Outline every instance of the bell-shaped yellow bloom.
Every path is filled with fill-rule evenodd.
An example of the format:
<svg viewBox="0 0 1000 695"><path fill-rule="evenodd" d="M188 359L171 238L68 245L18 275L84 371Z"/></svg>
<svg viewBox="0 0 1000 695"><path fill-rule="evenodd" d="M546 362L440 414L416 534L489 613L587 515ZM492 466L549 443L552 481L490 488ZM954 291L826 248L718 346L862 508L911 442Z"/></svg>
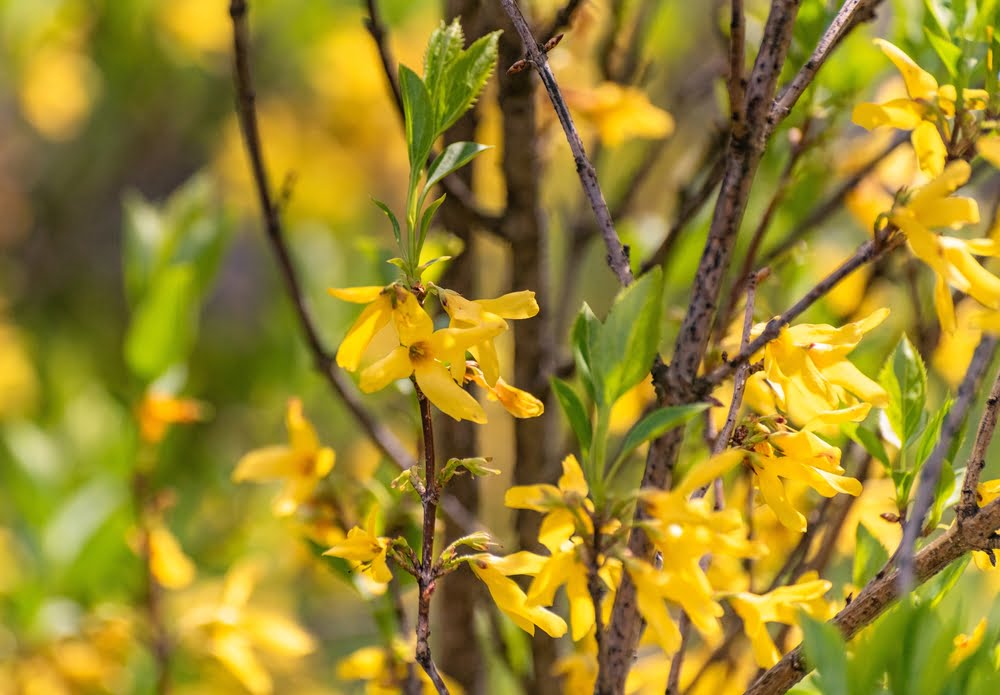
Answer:
<svg viewBox="0 0 1000 695"><path fill-rule="evenodd" d="M589 535L594 532L590 514L593 510L593 504L588 498L589 488L582 470L574 455L570 454L562 462L563 473L559 478L558 485L540 484L510 487L505 494L504 504L509 508L534 510L545 514L539 530L539 542L553 552L559 549L563 542L575 534Z"/></svg>
<svg viewBox="0 0 1000 695"><path fill-rule="evenodd" d="M395 381L413 375L422 392L440 410L458 420L469 420L479 423L486 423L485 414L477 401L459 385L465 381L466 350L506 330L506 323L501 320L487 322L474 328L449 328L433 331L433 321L414 299L398 303L393 314L400 344L387 355L362 371L360 379L360 388L365 392L377 391Z"/></svg>
<svg viewBox="0 0 1000 695"><path fill-rule="evenodd" d="M266 447L249 452L240 459L232 475L234 482L254 481L285 480L284 487L275 500L273 508L276 515L285 516L293 514L298 507L310 499L319 481L329 474L335 463L335 452L330 447L321 447L315 429L303 414L301 400L294 398L289 400L286 418L286 423L289 436L289 444Z"/></svg>
<svg viewBox="0 0 1000 695"><path fill-rule="evenodd" d="M534 316L540 311L533 291L522 291L510 293L495 299L468 300L452 290L439 289L439 298L442 306L449 315L451 328L470 328L501 323L506 327L505 319L526 319ZM499 380L499 360L492 336L470 347L470 351L474 356L479 364L485 380L491 388Z"/></svg>
<svg viewBox="0 0 1000 695"><path fill-rule="evenodd" d="M360 566L362 573L379 583L385 584L392 580L392 574L388 567L387 560L387 554L391 538L377 536L375 532L376 514L374 510L369 515L365 529L354 527L348 533L345 539L327 550L322 554L342 558L356 563Z"/></svg>
<svg viewBox="0 0 1000 695"><path fill-rule="evenodd" d="M205 418L205 404L195 400L182 398L167 394L149 391L144 396L137 410L137 416L140 428L140 434L143 440L151 444L156 444L162 441L165 436L170 425L177 424L188 424L201 421Z"/></svg>
<svg viewBox="0 0 1000 695"><path fill-rule="evenodd" d="M493 387L487 382L481 369L474 362L467 362L465 382L473 382L486 390L488 399L492 401L497 401L513 416L521 419L541 416L544 412L544 404L532 394L511 385L504 381L502 377L498 377Z"/></svg>
<svg viewBox="0 0 1000 695"><path fill-rule="evenodd" d="M943 329L952 333L956 328L955 313L950 287L954 288L969 295L990 309L1000 309L1000 279L989 272L977 261L976 256L1000 256L1000 246L995 239L984 238L967 240L937 234L929 230L935 227L949 227L954 229L979 222L978 205L974 199L949 195L968 180L971 170L967 162L959 160L949 163L942 175L915 191L901 204L894 207L889 216L890 221L906 234L908 244L913 253L931 268L936 276L934 296L935 307Z"/></svg>
<svg viewBox="0 0 1000 695"><path fill-rule="evenodd" d="M388 324L397 305L410 301L416 304L416 298L401 285L394 284L387 286L370 286L350 288L328 288L329 294L344 301L367 305L348 331L337 352L336 357L337 364L348 371L356 371L360 365L364 352L377 333Z"/></svg>
<svg viewBox="0 0 1000 695"><path fill-rule="evenodd" d="M564 89L566 100L572 110L585 122L596 128L601 142L610 147L616 147L632 138L660 139L669 136L674 130L674 119L668 112L651 104L646 93L637 87L621 85L613 82L605 82L593 88L585 90Z"/></svg>
<svg viewBox="0 0 1000 695"><path fill-rule="evenodd" d="M540 606L528 604L526 595L514 580L510 579L509 575L536 575L543 565L545 558L524 551L502 558L483 553L468 556L468 564L477 577L486 584L496 605L523 630L533 635L536 625L552 637L559 638L567 632L567 625L561 617Z"/></svg>
<svg viewBox="0 0 1000 695"><path fill-rule="evenodd" d="M225 577L220 600L216 603L197 604L180 619L182 632L193 639L206 651L217 659L254 695L269 695L273 690L272 678L256 656L256 650L261 650L283 659L301 657L315 650L316 645L312 636L292 620L273 611L257 609L247 604L260 570L255 564L243 563L232 568Z"/></svg>
<svg viewBox="0 0 1000 695"><path fill-rule="evenodd" d="M979 622L970 635L960 634L955 637L953 641L954 647L948 658L948 666L953 669L955 668L978 650L984 640L987 624L987 620L984 616Z"/></svg>
<svg viewBox="0 0 1000 695"><path fill-rule="evenodd" d="M846 358L865 334L881 323L889 313L888 309L879 309L866 318L839 328L824 324L801 324L784 328L776 339L768 343L754 359L763 359L763 371L754 374L748 381L746 397L749 404L760 412L767 413L778 410L800 425L806 425L835 411L849 415L852 421L862 421L871 406L886 407L889 398L884 389L858 369ZM766 324L757 324L752 332L758 336Z"/></svg>
<svg viewBox="0 0 1000 695"><path fill-rule="evenodd" d="M829 581L816 578L816 572L806 574L794 585L780 587L764 595L758 595L746 592L737 594L729 598L730 604L743 621L745 634L750 639L755 660L761 668L769 668L779 661L781 655L768 632L766 624L775 622L793 626L798 624L800 611L819 620L828 619L831 607L823 597L833 585Z"/></svg>
<svg viewBox="0 0 1000 695"><path fill-rule="evenodd" d="M936 79L917 65L907 54L884 39L874 39L876 43L900 71L906 86L908 98L894 99L880 104L864 103L856 106L851 119L857 124L869 130L882 126L888 126L904 130L912 130L911 141L922 170L932 176L940 176L945 164L947 150L942 134L949 138L948 124L942 119L954 116L957 91L953 85L939 85ZM968 109L983 109L989 96L983 89L964 89L963 93L964 107Z"/></svg>
<svg viewBox="0 0 1000 695"><path fill-rule="evenodd" d="M812 432L807 431L771 433L766 441L758 443L747 458L755 474L757 483L764 501L774 512L780 522L789 529L804 532L807 526L805 516L791 505L782 479L799 480L826 497L832 497L839 492L856 496L862 492L862 483L856 479L843 476L844 470L840 465L841 451L836 447L829 445Z"/></svg>

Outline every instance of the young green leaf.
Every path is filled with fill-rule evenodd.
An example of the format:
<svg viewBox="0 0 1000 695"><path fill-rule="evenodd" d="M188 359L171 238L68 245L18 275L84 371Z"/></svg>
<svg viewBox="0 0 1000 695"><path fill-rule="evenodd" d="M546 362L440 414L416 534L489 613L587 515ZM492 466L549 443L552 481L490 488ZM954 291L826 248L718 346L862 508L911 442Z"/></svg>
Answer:
<svg viewBox="0 0 1000 695"><path fill-rule="evenodd" d="M406 136L411 170L416 171L422 170L436 136L433 109L427 89L420 77L404 64L399 66L399 79L403 100Z"/></svg>
<svg viewBox="0 0 1000 695"><path fill-rule="evenodd" d="M639 421L629 430L624 439L615 461L612 465L612 469L616 469L627 456L636 448L643 443L656 438L668 431L686 423L693 417L710 406L706 403L695 404L658 408Z"/></svg>
<svg viewBox="0 0 1000 695"><path fill-rule="evenodd" d="M662 295L662 277L660 269L656 267L621 292L612 307L593 347L591 365L595 386L596 401L599 407L611 407L617 399L643 379L649 372L658 349L661 331Z"/></svg>
<svg viewBox="0 0 1000 695"><path fill-rule="evenodd" d="M583 404L572 387L564 381L556 377L552 377L551 384L554 392L564 413L569 421L571 427L580 445L582 457L587 458L592 438L592 428L591 423Z"/></svg>
<svg viewBox="0 0 1000 695"><path fill-rule="evenodd" d="M378 199L372 198L373 203L380 208L388 218L392 224L394 237L398 247L402 247L401 238L401 232L399 223L396 217L389 207L383 202Z"/></svg>
<svg viewBox="0 0 1000 695"><path fill-rule="evenodd" d="M800 616L800 625L803 632L803 646L807 662L818 671L816 681L823 695L849 695L847 680L848 665L846 644L838 629L832 624L817 620L802 612Z"/></svg>
<svg viewBox="0 0 1000 695"><path fill-rule="evenodd" d="M926 387L927 377L923 361L913 346L904 335L880 372L879 381L889 396L889 403L886 413L890 423L904 447L911 443L923 428L925 420Z"/></svg>
<svg viewBox="0 0 1000 695"><path fill-rule="evenodd" d="M194 272L189 264L179 264L169 267L158 274L134 314L126 336L124 346L126 363L135 375L150 381L161 375L170 367L180 362L186 358L193 344L196 330L197 300Z"/></svg>
<svg viewBox="0 0 1000 695"><path fill-rule="evenodd" d="M480 38L473 43L447 66L435 104L435 124L436 132L440 133L446 130L466 112L475 102L493 71L497 60L497 49L500 32L495 31Z"/></svg>
<svg viewBox="0 0 1000 695"><path fill-rule="evenodd" d="M949 398L930 418L915 445L913 461L917 469L921 468L931 454L940 437L941 428L944 420L952 405L953 401Z"/></svg>
<svg viewBox="0 0 1000 695"><path fill-rule="evenodd" d="M424 60L424 81L432 98L432 103L437 105L443 76L447 68L460 54L464 45L464 35L459 18L455 17L451 23L447 25L442 21L429 40Z"/></svg>
<svg viewBox="0 0 1000 695"><path fill-rule="evenodd" d="M957 500L950 499L955 490L956 476L954 469L949 461L944 461L940 473L937 486L935 488L933 502L926 521L925 529L934 529L941 520L944 512L950 504Z"/></svg>
<svg viewBox="0 0 1000 695"><path fill-rule="evenodd" d="M880 462L888 473L891 468L889 456L881 439L877 433L861 425L853 425L853 423L847 423L842 426L843 431L854 441L861 445L867 453Z"/></svg>
<svg viewBox="0 0 1000 695"><path fill-rule="evenodd" d="M479 154L491 147L473 142L455 142L446 147L432 163L427 172L427 179L421 195L426 195L434 185L446 176L466 165Z"/></svg>
<svg viewBox="0 0 1000 695"><path fill-rule="evenodd" d="M864 587L886 563L889 558L888 552L881 543L868 529L863 523L859 523L856 532L856 544L852 578L852 583L857 587Z"/></svg>
<svg viewBox="0 0 1000 695"><path fill-rule="evenodd" d="M434 215L445 199L445 194L442 195L430 203L424 211L421 219L419 235L419 240L416 248L417 256L415 260L419 259L419 255L424 243Z"/></svg>
<svg viewBox="0 0 1000 695"><path fill-rule="evenodd" d="M584 303L574 323L571 333L571 341L577 372L580 376L590 399L595 400L596 387L595 382L596 377L592 372L592 353L593 347L597 342L602 329L602 325L588 305Z"/></svg>
<svg viewBox="0 0 1000 695"><path fill-rule="evenodd" d="M957 78L959 63L962 57L962 50L957 46L948 38L941 36L925 26L924 31L926 38L935 51L951 77L953 79Z"/></svg>

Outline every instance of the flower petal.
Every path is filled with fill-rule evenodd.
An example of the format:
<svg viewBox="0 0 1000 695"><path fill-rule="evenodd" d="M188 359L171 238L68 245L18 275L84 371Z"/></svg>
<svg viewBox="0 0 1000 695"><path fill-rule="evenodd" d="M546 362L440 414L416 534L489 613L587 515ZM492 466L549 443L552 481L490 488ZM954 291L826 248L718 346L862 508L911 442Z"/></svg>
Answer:
<svg viewBox="0 0 1000 695"><path fill-rule="evenodd" d="M362 312L353 324L339 346L336 356L337 364L348 371L356 371L360 365L363 354L374 337L389 321L392 315L391 299L388 294L378 295Z"/></svg>
<svg viewBox="0 0 1000 695"><path fill-rule="evenodd" d="M290 446L277 445L258 449L245 454L239 461L231 477L234 482L251 481L264 481L282 479L294 475L298 468L299 458Z"/></svg>
<svg viewBox="0 0 1000 695"><path fill-rule="evenodd" d="M418 385L428 399L443 412L457 420L468 420L481 424L486 423L486 415L476 399L455 382L446 368L439 363L431 361L423 361L415 366L415 374Z"/></svg>
<svg viewBox="0 0 1000 695"><path fill-rule="evenodd" d="M384 357L362 371L359 382L360 389L366 393L377 391L387 386L396 380L408 377L413 371L413 366L410 360L407 347L399 346Z"/></svg>

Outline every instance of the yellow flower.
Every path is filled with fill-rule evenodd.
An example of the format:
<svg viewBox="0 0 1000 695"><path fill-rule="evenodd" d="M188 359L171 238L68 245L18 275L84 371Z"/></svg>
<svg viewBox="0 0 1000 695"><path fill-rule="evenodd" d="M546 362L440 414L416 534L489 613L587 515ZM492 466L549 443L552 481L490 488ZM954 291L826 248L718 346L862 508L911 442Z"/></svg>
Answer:
<svg viewBox="0 0 1000 695"><path fill-rule="evenodd" d="M182 631L202 643L205 650L217 659L254 695L269 695L273 689L272 679L256 655L255 648L284 659L300 657L313 652L316 646L312 637L294 621L278 613L249 607L248 601L259 572L256 564L242 563L231 569L225 577L220 600L216 603L198 604L184 615L181 621Z"/></svg>
<svg viewBox="0 0 1000 695"><path fill-rule="evenodd" d="M157 582L162 586L169 589L178 589L187 586L193 581L195 574L195 567L190 559L184 552L179 542L162 520L155 520L148 531L148 548L150 569Z"/></svg>
<svg viewBox="0 0 1000 695"><path fill-rule="evenodd" d="M681 644L681 635L679 629L670 614L664 599L676 600L682 587L670 586L668 574L654 568L647 562L633 559L626 561L625 566L636 588L637 606L655 641L666 654L673 654ZM715 621L723 614L720 606L717 611L713 610L709 616L701 616Z"/></svg>
<svg viewBox="0 0 1000 695"><path fill-rule="evenodd" d="M954 116L957 91L953 85L939 85L933 76L921 68L904 52L892 44L882 39L874 39L876 43L900 71L905 82L908 98L894 99L880 104L866 103L856 105L851 118L855 123L869 130L882 126L888 126L904 130L912 130L911 141L922 170L932 176L939 176L944 168L947 151L942 132L949 138L948 123L943 119ZM966 109L983 109L989 96L985 90L964 89L963 98Z"/></svg>
<svg viewBox="0 0 1000 695"><path fill-rule="evenodd" d="M418 385L427 398L443 412L458 420L464 419L479 423L486 423L486 416L478 402L459 385L465 379L466 351L505 330L507 324L501 320L488 321L474 328L449 328L433 331L433 321L414 299L398 303L394 312L394 320L400 344L387 355L362 371L360 378L360 389L367 393L380 390L394 381L414 375Z"/></svg>
<svg viewBox="0 0 1000 695"><path fill-rule="evenodd" d="M990 309L1000 309L1000 279L990 273L976 260L975 256L1000 256L1000 245L993 239L977 239L967 240L935 234L929 228L948 227L955 229L979 222L978 205L974 199L949 195L968 180L971 172L969 164L961 159L948 164L943 173L928 184L915 190L890 212L889 220L905 233L911 251L932 269L936 275L934 298L935 307L943 329L952 333L956 328L955 312L949 286L969 295Z"/></svg>
<svg viewBox="0 0 1000 695"><path fill-rule="evenodd" d="M467 362L465 380L475 383L487 391L487 397L493 401L497 401L513 416L519 418L525 418L538 417L544 413L544 404L532 394L511 385L504 381L502 377L498 377L494 385L490 386L485 379L482 370L472 362Z"/></svg>
<svg viewBox="0 0 1000 695"><path fill-rule="evenodd" d="M290 445L278 445L266 447L252 451L242 457L232 475L234 482L251 481L285 480L285 486L274 502L274 513L279 516L292 515L298 507L309 500L319 481L330 473L335 464L335 453L330 447L321 447L317 434L311 423L303 416L301 400L294 398L289 400L286 421Z"/></svg>
<svg viewBox="0 0 1000 695"><path fill-rule="evenodd" d="M839 492L856 496L862 492L862 486L859 480L841 475L845 471L840 465L841 450L828 444L810 431L782 431L769 434L767 440L756 444L753 452L748 454L748 460L756 476L756 480L765 502L775 513L779 521L788 528L797 531L806 531L806 518L790 504L782 478L801 481L826 497L832 497Z"/></svg>
<svg viewBox="0 0 1000 695"><path fill-rule="evenodd" d="M400 304L410 302L417 303L415 297L403 287L393 284L388 286L370 286L338 289L333 287L328 289L329 294L345 301L367 305L351 327L341 343L336 355L336 363L347 371L356 371L360 365L363 354L377 333L388 324L393 315L394 309Z"/></svg>
<svg viewBox="0 0 1000 695"><path fill-rule="evenodd" d="M518 509L531 509L545 514L539 529L539 542L553 552L566 540L578 532L587 535L594 533L590 513L593 509L593 503L588 499L589 489L581 467L572 453L562 461L563 474L558 481L558 486L540 484L510 487L505 494L504 504L508 507Z"/></svg>
<svg viewBox="0 0 1000 695"><path fill-rule="evenodd" d="M486 584L496 605L523 630L533 635L536 625L552 637L559 638L567 632L567 625L561 617L542 607L528 605L527 596L509 575L533 575L538 573L545 561L543 557L523 551L503 558L483 553L468 556L467 560L470 567L477 577Z"/></svg>
<svg viewBox="0 0 1000 695"><path fill-rule="evenodd" d="M506 330L506 324L502 319L526 319L534 316L540 311L533 291L522 291L510 293L495 299L468 300L452 290L439 289L440 303L451 318L449 328L471 328L502 323ZM499 360L492 336L470 347L470 351L478 362L484 379L491 387L496 384L499 377Z"/></svg>
<svg viewBox="0 0 1000 695"><path fill-rule="evenodd" d="M779 661L781 655L767 630L766 623L776 622L793 626L798 625L799 610L814 618L824 620L829 616L830 607L823 597L832 586L829 581L817 579L814 571L801 578L796 584L780 587L764 595L743 592L730 597L730 604L743 621L745 634L750 639L755 660L761 668L769 668Z"/></svg>
<svg viewBox="0 0 1000 695"><path fill-rule="evenodd" d="M338 662L336 669L337 678L343 680L365 680L365 695L401 695L405 692L401 686L407 677L407 664L412 664L415 659L414 646L401 639L395 639L391 647L368 646L360 648ZM432 695L438 692L429 677L423 670L418 667L414 670L423 684L424 695ZM465 690L446 675L442 674L442 678L451 693L462 695Z"/></svg>
<svg viewBox="0 0 1000 695"><path fill-rule="evenodd" d="M857 345L865 334L880 324L890 312L884 308L876 311L866 318L839 328L824 324L801 324L784 328L776 339L769 342L754 359L763 359L764 370L749 378L746 395L748 402L760 412L768 413L778 410L799 424L806 425L834 411L842 414L852 421L863 421L871 406L886 407L889 398L884 389L857 369L846 357ZM759 335L766 324L758 324L751 333Z"/></svg>
<svg viewBox="0 0 1000 695"><path fill-rule="evenodd" d="M1000 497L1000 479L980 483L977 488L977 502L980 507L984 506ZM992 562L988 553L980 551L973 551L973 559L976 565L980 570L989 571L996 569L997 563ZM994 558L996 558L996 551L994 551Z"/></svg>
<svg viewBox="0 0 1000 695"><path fill-rule="evenodd" d="M623 86L613 82L605 82L594 88L585 90L564 90L567 103L581 119L596 128L602 142L609 147L617 147L627 140L636 137L657 139L669 136L674 131L674 120L668 112L651 104L646 94L637 87Z"/></svg>
<svg viewBox="0 0 1000 695"><path fill-rule="evenodd" d="M987 625L986 617L982 618L974 629L971 635L960 634L953 639L954 648L950 654L948 660L948 667L954 669L975 652L983 642Z"/></svg>
<svg viewBox="0 0 1000 695"><path fill-rule="evenodd" d="M144 396L137 410L137 417L140 427L140 434L143 440L151 444L156 444L162 441L166 434L168 427L173 424L188 424L200 421L205 418L205 411L204 404L196 400L180 398L171 395L149 391Z"/></svg>
<svg viewBox="0 0 1000 695"><path fill-rule="evenodd" d="M391 539L377 536L375 532L376 509L369 514L365 529L354 527L348 533L346 538L323 553L323 554L342 558L359 564L363 573L376 582L385 584L392 580L392 574L388 567L387 560L387 554Z"/></svg>

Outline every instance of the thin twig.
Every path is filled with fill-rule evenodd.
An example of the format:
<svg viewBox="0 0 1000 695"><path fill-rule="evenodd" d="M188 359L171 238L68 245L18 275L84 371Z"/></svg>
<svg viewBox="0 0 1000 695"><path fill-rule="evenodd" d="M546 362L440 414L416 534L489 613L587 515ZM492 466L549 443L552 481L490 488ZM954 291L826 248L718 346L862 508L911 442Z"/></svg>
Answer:
<svg viewBox="0 0 1000 695"><path fill-rule="evenodd" d="M746 90L745 65L745 21L743 0L731 0L730 9L729 68L727 82L730 109L731 128L734 135L739 135L746 127Z"/></svg>
<svg viewBox="0 0 1000 695"><path fill-rule="evenodd" d="M169 634L164 618L162 602L163 588L156 576L153 567L151 538L150 517L154 512L155 501L150 490L149 476L145 471L137 469L133 474L131 484L132 498L138 533L138 545L137 552L141 561L144 586L143 604L150 633L148 641L155 665L155 695L168 695L171 689L170 666L172 652ZM146 448L139 453L141 458L147 456L152 459L153 454ZM140 460L139 467L144 464Z"/></svg>
<svg viewBox="0 0 1000 695"><path fill-rule="evenodd" d="M859 23L874 16L874 10L883 0L846 0L819 41L811 56L787 86L783 88L771 107L770 118L776 123L784 119L815 78L817 73L844 36Z"/></svg>
<svg viewBox="0 0 1000 695"><path fill-rule="evenodd" d="M436 585L434 549L437 509L441 486L437 478L432 415L430 403L414 379L413 383L419 405L423 437L424 469L424 490L420 496L423 509L421 556L418 571L418 596L416 661L424 670L440 694L445 694L449 692L432 658L430 643L430 601Z"/></svg>
<svg viewBox="0 0 1000 695"><path fill-rule="evenodd" d="M583 0L567 0L563 6L556 14L548 28L541 36L538 43L544 45L564 29L569 28L576 12L583 3Z"/></svg>
<svg viewBox="0 0 1000 695"><path fill-rule="evenodd" d="M828 292L842 280L864 264L875 261L902 244L905 239L902 234L888 233L888 238L883 237L863 243L854 254L840 266L806 293L802 298L786 311L768 322L760 335L736 356L725 362L702 379L703 388L709 388L718 385L738 367L747 361L770 341L776 338L782 329Z"/></svg>
<svg viewBox="0 0 1000 695"><path fill-rule="evenodd" d="M608 251L608 263L622 286L629 286L633 278L626 249L622 245L598 182L596 172L586 153L581 139L565 101L547 61L545 53L535 41L525 18L513 0L499 0L509 16L525 47L527 58L539 75L547 91L570 146L583 189L594 212L602 236Z"/></svg>
<svg viewBox="0 0 1000 695"><path fill-rule="evenodd" d="M388 584L387 591L396 621L396 628L398 633L404 635L409 634L408 622L402 598L399 580L393 572L393 577ZM406 674L401 685L404 695L421 695L422 688L412 662L406 661Z"/></svg>
<svg viewBox="0 0 1000 695"><path fill-rule="evenodd" d="M986 454L997 426L998 414L1000 410L1000 373L998 373L985 407L970 456L962 487L961 500L956 510L959 523L973 514L978 507L977 494L977 489L986 461Z"/></svg>
<svg viewBox="0 0 1000 695"><path fill-rule="evenodd" d="M914 555L917 538L922 535L925 518L932 505L943 465L975 401L981 380L997 352L998 338L986 334L980 341L957 393L956 399L943 423L937 443L921 469L915 501L906 516L902 539L896 553L896 559L899 570L900 593L905 594L913 587L915 575ZM980 425L980 433L987 437L991 437L996 424L996 415L994 407L983 414L993 422L985 429Z"/></svg>

